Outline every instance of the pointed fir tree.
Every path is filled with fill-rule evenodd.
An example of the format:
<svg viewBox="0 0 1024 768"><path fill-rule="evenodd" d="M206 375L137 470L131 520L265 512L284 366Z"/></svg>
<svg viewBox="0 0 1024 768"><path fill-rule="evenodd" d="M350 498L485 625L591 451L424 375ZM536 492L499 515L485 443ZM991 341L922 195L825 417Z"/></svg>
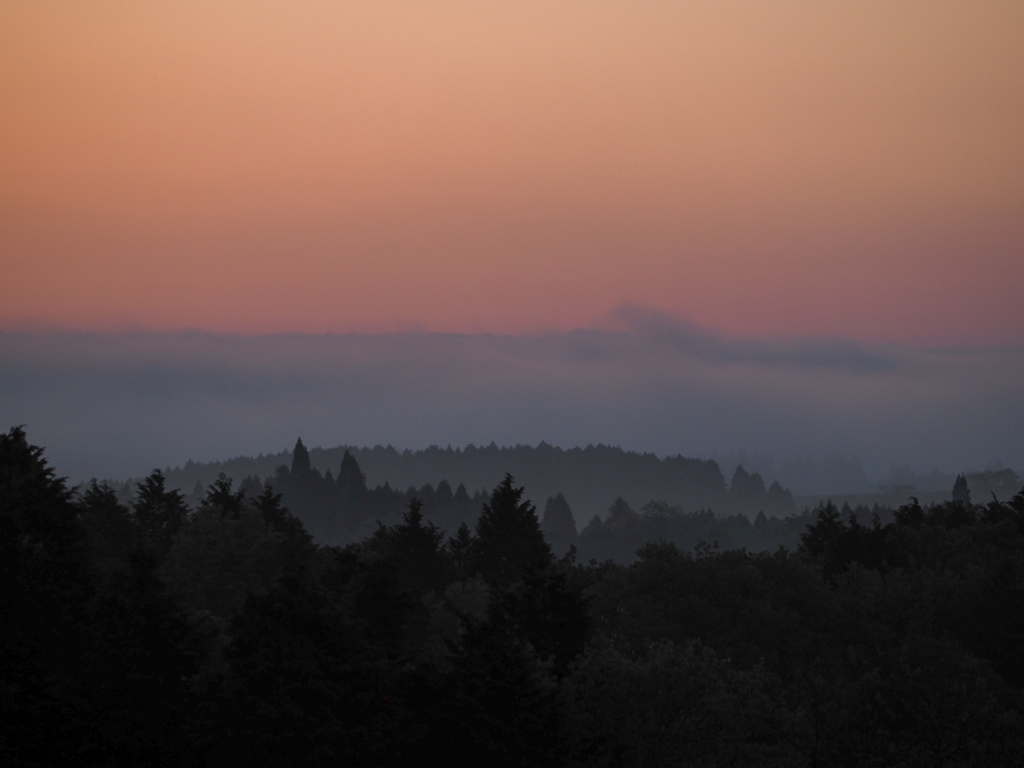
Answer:
<svg viewBox="0 0 1024 768"><path fill-rule="evenodd" d="M341 462L336 481L340 514L346 525L351 526L366 518L371 517L374 511L370 506L370 495L367 487L365 474L361 471L356 458L346 449Z"/></svg>
<svg viewBox="0 0 1024 768"><path fill-rule="evenodd" d="M99 483L93 478L78 501L79 519L87 540L92 564L97 574L107 577L127 566L129 555L138 549L138 530L127 507L121 503L115 490L106 483Z"/></svg>
<svg viewBox="0 0 1024 768"><path fill-rule="evenodd" d="M161 470L155 468L152 473L141 482L136 484L136 497L132 507L144 544L159 553L165 552L170 543L171 538L180 530L188 518L188 508L180 491L176 490L167 491L165 477Z"/></svg>
<svg viewBox="0 0 1024 768"><path fill-rule="evenodd" d="M0 434L0 693L0 752L6 765L58 765L79 746L67 736L68 722L88 713L88 704L80 704L76 680L87 638L85 609L93 589L85 541L65 479L56 477L44 458L42 448L30 445L21 426Z"/></svg>
<svg viewBox="0 0 1024 768"><path fill-rule="evenodd" d="M473 536L467 524L462 521L454 537L450 537L445 545L445 550L458 573L464 576L469 575L471 564L471 555L475 541Z"/></svg>
<svg viewBox="0 0 1024 768"><path fill-rule="evenodd" d="M570 506L560 491L556 496L549 498L546 503L543 517L540 525L545 538L556 556L564 555L577 541L578 534L575 521Z"/></svg>
<svg viewBox="0 0 1024 768"><path fill-rule="evenodd" d="M350 451L346 450L343 456L337 479L337 483L343 494L348 496L355 497L366 493L367 489L365 474L361 470L357 461Z"/></svg>
<svg viewBox="0 0 1024 768"><path fill-rule="evenodd" d="M300 437L297 441L293 451L292 464L291 471L293 475L303 476L309 474L311 470L311 463L310 456Z"/></svg>
<svg viewBox="0 0 1024 768"><path fill-rule="evenodd" d="M506 474L505 478L492 492L489 502L484 504L476 528L477 541L474 556L476 570L488 582L501 587L509 586L530 573L542 569L552 562L552 553L542 534L533 503L523 500L524 487L515 488L513 476Z"/></svg>
<svg viewBox="0 0 1024 768"><path fill-rule="evenodd" d="M434 524L424 519L420 499L413 497L400 525L389 527L381 526L371 539L371 543L383 557L394 565L399 586L408 592L420 594L441 588L446 580L448 567L444 556L443 534Z"/></svg>
<svg viewBox="0 0 1024 768"><path fill-rule="evenodd" d="M971 506L971 495L969 486L966 478L964 474L958 474L955 481L952 492L952 500L955 502L960 502L965 506Z"/></svg>
<svg viewBox="0 0 1024 768"><path fill-rule="evenodd" d="M205 510L214 510L219 512L221 516L233 519L238 519L244 504L245 491L240 489L236 492L232 491L232 480L223 473L219 473L218 477L208 488L201 506Z"/></svg>
<svg viewBox="0 0 1024 768"><path fill-rule="evenodd" d="M729 492L734 497L743 498L748 494L751 478L750 474L746 471L742 464L738 464L729 485Z"/></svg>
<svg viewBox="0 0 1024 768"><path fill-rule="evenodd" d="M795 507L792 493L786 489L776 480L772 482L768 490L767 505L772 516L782 518L795 512Z"/></svg>

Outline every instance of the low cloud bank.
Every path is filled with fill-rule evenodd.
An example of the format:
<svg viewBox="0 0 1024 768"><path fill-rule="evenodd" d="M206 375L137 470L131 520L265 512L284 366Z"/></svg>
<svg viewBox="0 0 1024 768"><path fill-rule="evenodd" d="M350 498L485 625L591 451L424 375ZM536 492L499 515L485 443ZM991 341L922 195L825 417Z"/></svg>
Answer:
<svg viewBox="0 0 1024 768"><path fill-rule="evenodd" d="M929 349L864 345L839 339L730 340L649 310L626 306L615 312L616 328L528 337L427 334L230 337L205 334L0 334L0 428L25 423L31 441L45 446L52 465L70 478L139 476L154 467L288 449L299 434L308 445L381 444L415 448L431 445L550 443L566 447L600 442L661 454L706 456L737 451L776 457L858 455L871 478L880 476L894 463L921 469L967 470L1000 461L1019 470L1024 464L1023 348Z"/></svg>

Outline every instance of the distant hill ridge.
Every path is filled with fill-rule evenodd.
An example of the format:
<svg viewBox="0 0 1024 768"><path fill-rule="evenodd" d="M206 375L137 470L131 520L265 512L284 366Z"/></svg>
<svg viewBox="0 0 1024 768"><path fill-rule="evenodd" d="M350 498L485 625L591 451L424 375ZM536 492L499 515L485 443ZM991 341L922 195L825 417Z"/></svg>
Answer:
<svg viewBox="0 0 1024 768"><path fill-rule="evenodd" d="M720 514L744 514L753 517L759 510L780 517L795 512L791 494L775 481L768 486L760 475L737 468L728 484L716 460L671 456L662 458L652 453L640 453L602 444L565 449L542 442L535 446L498 447L494 442L486 446L468 445L464 448L430 446L425 449L400 451L392 447L343 446L308 449L313 470L337 475L346 450L355 458L370 488L386 483L395 489L419 488L445 480L453 487L463 484L471 494L493 488L509 472L534 503L542 507L546 499L562 492L578 522L588 520L596 514L603 517L619 496L638 509L652 499L692 510L710 509ZM166 470L168 485L190 493L198 486L204 489L222 472L238 482L249 476L272 481L278 467L292 465L292 451L205 463L188 461L184 466Z"/></svg>

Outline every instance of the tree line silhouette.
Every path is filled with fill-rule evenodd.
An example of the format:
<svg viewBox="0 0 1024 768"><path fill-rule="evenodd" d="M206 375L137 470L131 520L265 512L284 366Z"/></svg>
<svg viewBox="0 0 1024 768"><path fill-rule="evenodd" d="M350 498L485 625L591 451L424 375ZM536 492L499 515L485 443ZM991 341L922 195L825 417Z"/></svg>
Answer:
<svg viewBox="0 0 1024 768"><path fill-rule="evenodd" d="M599 514L593 515L581 535L567 497L560 490L549 495L545 504L541 525L559 556L576 544L582 558L632 560L637 546L658 535L690 548L700 538L718 539L727 545L760 550L785 544L794 547L807 520L795 515L793 496L775 481L768 488L758 473L748 473L738 465L728 486L714 461L655 457L602 447L566 452L542 444L536 448L481 449L484 464L503 454L533 461L548 455L572 469L566 485L577 488L586 472L592 472L595 482L608 483L608 476L618 477L637 494L662 491L690 501L672 505L662 500L648 502L636 515L622 496L613 494L609 511L614 520L605 527ZM323 472L313 467L310 452L299 438L287 464L280 464L263 480L255 473L246 474L239 487L251 497L258 496L265 487L273 487L318 543L336 545L358 542L373 533L378 521L397 523L413 499L419 500L424 516L443 530L454 531L463 523L472 527L490 491L469 492L462 482L453 490L447 480L399 489L386 482L370 487L353 451L343 450L336 474L330 468ZM409 461L437 464L430 459L435 454L448 458L452 471L473 472L475 448L462 451L429 449L416 455L407 451ZM205 473L200 465L191 465L164 478L181 486L189 476ZM259 463L237 460L227 465L246 470L267 468ZM197 480L190 498L198 506L206 489ZM126 502L130 497L133 487L129 482L119 489ZM718 505L694 507L697 502L718 501ZM559 481L549 476L547 485L555 489ZM462 462L468 454L469 471Z"/></svg>
<svg viewBox="0 0 1024 768"><path fill-rule="evenodd" d="M208 463L187 462L183 467L165 470L168 484L190 491L197 504L208 485L221 473L238 478L263 478L284 493L293 510L317 529L317 539L329 543L348 543L371 533L374 519L399 520L413 494L435 515L440 513L433 507L462 506L462 512L454 510L442 527L457 527L459 520L478 512L496 478L511 472L541 500L562 494L582 521L589 521L595 514L603 515L618 496L638 505L654 499L688 510L713 509L720 514L744 514L752 519L762 510L770 517L784 517L796 512L792 495L776 481L767 482L757 472L749 473L740 465L728 480L715 461L676 456L660 457L603 445L564 449L549 445L501 447L495 445L398 451L392 447L307 449L300 440L292 454L261 455ZM301 499L284 491L285 485L307 485ZM315 516L332 522L320 529L311 521ZM352 497L361 497L361 507L353 509ZM295 457L300 454L310 459L295 465ZM437 506L428 496L438 493ZM448 495L460 496L453 502Z"/></svg>
<svg viewBox="0 0 1024 768"><path fill-rule="evenodd" d="M979 506L964 496L927 508L912 500L889 518L823 504L811 512L796 549L753 552L698 541L692 549L661 536L640 544L632 561L580 560L578 547L556 556L526 491L507 473L482 500L472 525L464 519L450 534L426 517L424 502L411 498L400 518L347 545L317 544L273 482L253 493L222 475L209 484L195 507L157 471L137 483L127 504L105 483L69 488L19 427L0 436L0 756L6 765L400 765L431 760L501 766L820 766L1017 766L1024 758L1021 706L1024 693L1024 492ZM602 523L670 531L674 513L671 508L631 511L625 503ZM568 506L556 496L545 506L552 534L565 524ZM299 449L287 474L300 477L307 467Z"/></svg>

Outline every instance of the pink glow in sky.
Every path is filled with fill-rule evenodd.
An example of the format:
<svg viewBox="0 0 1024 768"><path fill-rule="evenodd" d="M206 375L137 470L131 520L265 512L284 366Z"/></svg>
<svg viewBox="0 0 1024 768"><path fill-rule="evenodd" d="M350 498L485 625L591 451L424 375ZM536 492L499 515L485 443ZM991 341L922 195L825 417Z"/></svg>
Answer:
<svg viewBox="0 0 1024 768"><path fill-rule="evenodd" d="M852 2L486 2L144 2L41 0L0 6L0 329L163 330L187 328L246 333L422 330L473 333L530 333L601 325L620 303L648 306L736 336L839 335L873 342L1024 343L1024 5L1018 2Z"/></svg>

